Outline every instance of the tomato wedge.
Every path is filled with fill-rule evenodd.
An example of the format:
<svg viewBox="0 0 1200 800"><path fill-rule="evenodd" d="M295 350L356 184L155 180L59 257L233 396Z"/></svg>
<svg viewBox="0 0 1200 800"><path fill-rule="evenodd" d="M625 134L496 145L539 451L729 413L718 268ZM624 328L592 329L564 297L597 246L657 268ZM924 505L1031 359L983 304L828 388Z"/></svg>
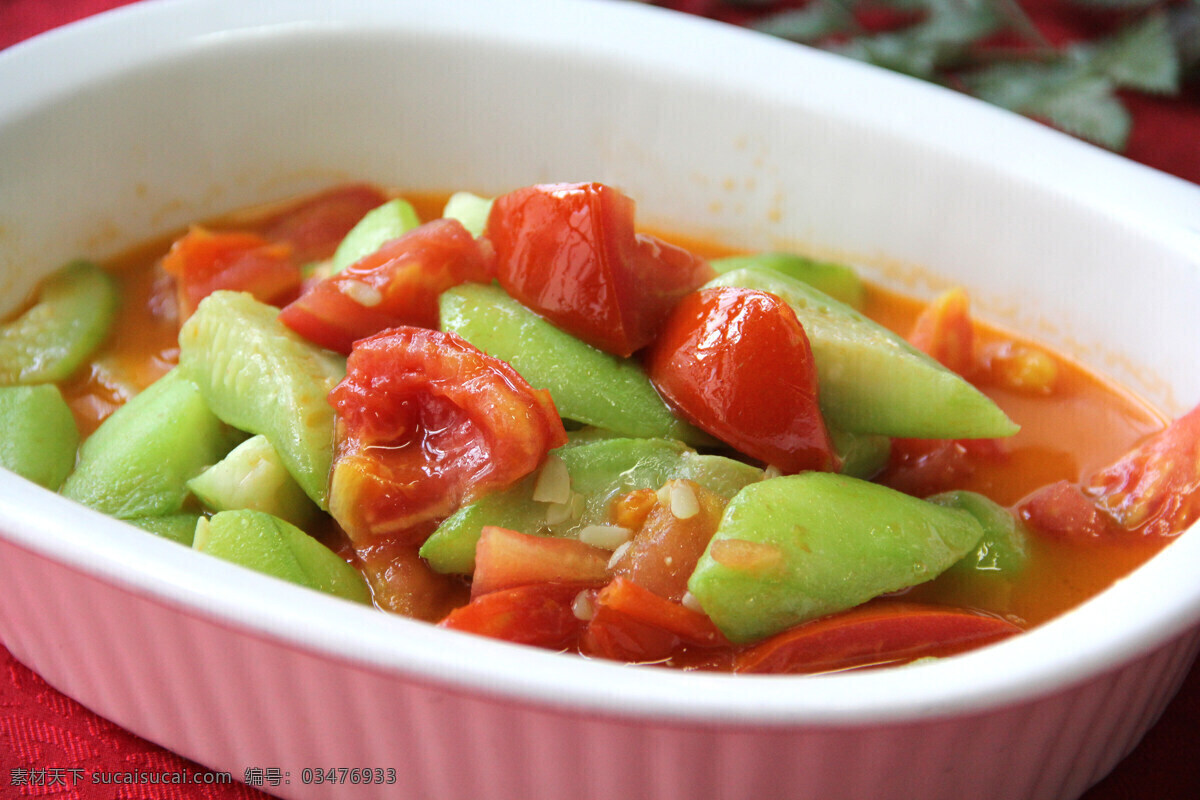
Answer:
<svg viewBox="0 0 1200 800"><path fill-rule="evenodd" d="M667 497L683 495L688 497L689 513L683 517L670 501L664 504L656 500L632 538L624 553L613 566L613 575L627 579L664 598L679 602L687 589L687 582L718 526L726 504L721 497L692 481L672 480L665 485L663 492Z"/></svg>
<svg viewBox="0 0 1200 800"><path fill-rule="evenodd" d="M330 512L357 546L388 540L419 545L441 519L466 501L512 484L538 467L550 449L566 443L566 434L549 393L534 389L506 363L486 355L456 335L414 327L398 327L359 341L348 359L346 378L329 393L336 415L335 451L330 494Z"/></svg>
<svg viewBox="0 0 1200 800"><path fill-rule="evenodd" d="M1018 503L1017 512L1034 530L1059 538L1083 539L1105 537L1136 531L1144 536L1171 537L1183 531L1200 517L1200 405L1079 485L1062 481L1040 489Z"/></svg>
<svg viewBox="0 0 1200 800"><path fill-rule="evenodd" d="M213 232L201 227L194 227L174 243L162 262L163 270L175 279L180 321L190 316L205 297L217 290L243 291L266 303L277 304L290 300L298 292L302 280L301 271L293 258L292 249L288 244L270 241L256 234L248 232Z"/></svg>
<svg viewBox="0 0 1200 800"><path fill-rule="evenodd" d="M1099 497L1098 505L1126 528L1139 530L1144 535L1170 536L1182 532L1200 516L1200 405L1116 462L1094 474L1085 487L1088 494Z"/></svg>
<svg viewBox="0 0 1200 800"><path fill-rule="evenodd" d="M634 231L635 202L614 188L598 183L540 185L527 187L495 199L485 233L496 249L498 281L509 294L559 327L598 348L625 357L649 343L668 312L680 298L716 275L706 261L683 249Z"/></svg>
<svg viewBox="0 0 1200 800"><path fill-rule="evenodd" d="M975 369L975 350L974 329L969 310L969 297L962 288L956 288L942 294L925 307L917 319L908 337L908 341L914 346L932 357L949 369L964 377L969 376Z"/></svg>
<svg viewBox="0 0 1200 800"><path fill-rule="evenodd" d="M593 615L581 639L581 651L587 654L624 662L639 663L663 661L684 646L712 647L727 646L728 641L705 615L662 597L625 578L617 577L601 590L593 602Z"/></svg>
<svg viewBox="0 0 1200 800"><path fill-rule="evenodd" d="M280 312L280 320L301 335L322 347L349 354L354 341L402 324L436 329L439 320L438 297L443 291L466 281L488 282L494 270L491 254L455 219L438 219L424 224L395 239L341 271L316 283Z"/></svg>
<svg viewBox="0 0 1200 800"><path fill-rule="evenodd" d="M931 439L893 438L887 468L875 479L880 483L917 497L923 497L960 487L975 474L980 464L1001 462L1010 456L1009 443L1002 439Z"/></svg>
<svg viewBox="0 0 1200 800"><path fill-rule="evenodd" d="M542 583L522 586L488 593L472 599L470 603L451 612L439 623L440 627L468 632L516 643L556 650L565 650L574 647L587 622L575 613L575 602L580 593L588 591L589 586L566 583Z"/></svg>
<svg viewBox="0 0 1200 800"><path fill-rule="evenodd" d="M906 662L929 656L946 656L1001 640L1022 631L1020 627L1004 619L967 612L917 604L888 602L869 604L847 612L806 623L776 635L740 653L735 662L735 672L747 673L796 674L825 672Z"/></svg>
<svg viewBox="0 0 1200 800"><path fill-rule="evenodd" d="M288 242L292 247L298 263L323 260L332 256L341 240L367 212L388 201L388 197L377 188L364 184L348 184L332 188L281 211L262 223L260 230L270 240Z"/></svg>
<svg viewBox="0 0 1200 800"><path fill-rule="evenodd" d="M574 539L526 534L496 526L485 526L476 546L475 565L471 587L472 598L498 590L531 583L571 583L601 585L607 581L610 552Z"/></svg>
<svg viewBox="0 0 1200 800"><path fill-rule="evenodd" d="M355 552L361 569L371 589L374 605L385 611L429 622L437 622L454 609L465 605L469 600L469 589L459 577L436 573L418 554L416 546L387 542L358 548Z"/></svg>
<svg viewBox="0 0 1200 800"><path fill-rule="evenodd" d="M688 295L677 305L645 357L646 369L656 389L677 412L690 422L743 453L789 473L807 470L831 470L837 466L829 435L819 407L816 371L808 338L791 307L775 296L761 291L731 287L706 288Z"/></svg>
<svg viewBox="0 0 1200 800"><path fill-rule="evenodd" d="M1031 529L1042 535L1056 539L1079 542L1116 537L1121 534L1121 528L1113 518L1100 510L1092 498L1086 496L1078 485L1065 480L1061 480L1037 490L1018 503L1014 511Z"/></svg>

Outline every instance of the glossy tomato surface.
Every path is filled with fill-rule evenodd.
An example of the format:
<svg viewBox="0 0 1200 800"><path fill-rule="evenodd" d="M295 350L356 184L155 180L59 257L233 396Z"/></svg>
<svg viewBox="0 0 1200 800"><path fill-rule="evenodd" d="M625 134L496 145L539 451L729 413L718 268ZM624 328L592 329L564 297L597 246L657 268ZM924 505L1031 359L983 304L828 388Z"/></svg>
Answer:
<svg viewBox="0 0 1200 800"><path fill-rule="evenodd" d="M1022 518L1041 533L1063 539L1127 538L1131 534L1155 537L1175 537L1200 517L1200 410L1198 406L1109 465L1093 474L1080 484L1061 480L1034 492L1019 503L1017 509Z"/></svg>
<svg viewBox="0 0 1200 800"><path fill-rule="evenodd" d="M740 653L735 661L735 671L750 673L814 673L905 662L924 657L941 657L996 641L1021 632L1021 627L1000 618L961 610L907 603L879 602L792 628Z"/></svg>
<svg viewBox="0 0 1200 800"><path fill-rule="evenodd" d="M348 354L354 342L388 328L405 325L433 328L438 326L438 297L443 291L466 281L490 281L493 270L490 251L481 245L457 220L440 219L426 223L399 237L383 244L379 249L311 287L281 312L280 319L299 334L324 347Z"/></svg>
<svg viewBox="0 0 1200 800"><path fill-rule="evenodd" d="M829 435L818 405L817 378L809 341L794 312L782 301L769 293L741 288L723 287L700 290L685 297L673 311L659 336L647 352L646 365L655 389L687 420L741 452L788 473L832 469L836 463Z"/></svg>
<svg viewBox="0 0 1200 800"><path fill-rule="evenodd" d="M466 501L512 484L538 467L550 449L566 443L566 434L548 392L534 389L506 363L486 355L454 334L413 327L398 327L357 342L347 362L347 376L329 395L336 412L337 426L329 511L357 545L388 540L418 545L439 521Z"/></svg>
<svg viewBox="0 0 1200 800"><path fill-rule="evenodd" d="M189 316L206 296L217 290L243 291L266 303L286 302L295 296L301 285L301 272L294 258L291 246L285 243L273 242L255 233L242 231L214 232L201 227L193 227L189 232L175 242L162 261L163 270L175 280L179 311L182 318Z"/></svg>
<svg viewBox="0 0 1200 800"><path fill-rule="evenodd" d="M683 249L634 230L635 203L615 188L598 183L540 185L527 187L496 198L489 216L486 234L496 249L498 281L510 295L569 333L602 350L626 357L649 343L668 312L682 296L715 275L706 261Z"/></svg>

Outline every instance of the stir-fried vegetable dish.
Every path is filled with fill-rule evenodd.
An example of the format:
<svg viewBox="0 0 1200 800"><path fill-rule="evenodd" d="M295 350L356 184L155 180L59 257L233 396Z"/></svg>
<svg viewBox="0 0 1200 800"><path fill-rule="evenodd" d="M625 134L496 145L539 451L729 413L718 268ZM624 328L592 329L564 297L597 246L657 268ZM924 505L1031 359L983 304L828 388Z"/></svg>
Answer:
<svg viewBox="0 0 1200 800"><path fill-rule="evenodd" d="M1171 422L1129 393L1041 345L975 321L962 288L920 304L865 283L852 267L788 253L738 253L637 228L635 201L613 186L587 183L529 186L494 198L407 196L359 184L201 224L102 266L77 260L48 277L19 312L0 324L0 464L49 490L185 546L306 587L460 631L614 661L750 673L828 672L951 655L1020 633L1080 603L1148 559L1200 514L1200 409Z"/></svg>

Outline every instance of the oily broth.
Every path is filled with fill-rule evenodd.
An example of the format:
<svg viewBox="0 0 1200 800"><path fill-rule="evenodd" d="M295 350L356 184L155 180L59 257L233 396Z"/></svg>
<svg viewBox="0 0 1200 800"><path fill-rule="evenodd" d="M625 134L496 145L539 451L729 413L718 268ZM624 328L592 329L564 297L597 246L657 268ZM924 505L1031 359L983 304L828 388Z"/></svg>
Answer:
<svg viewBox="0 0 1200 800"><path fill-rule="evenodd" d="M1005 459L981 461L960 488L978 491L1008 506L1036 489L1060 479L1074 481L1111 462L1166 423L1164 416L1127 391L1091 373L1069 359L1055 354L1060 371L1052 395L1033 395L987 385L981 386L1023 429L1009 441ZM173 288L157 264L180 232L141 245L107 264L120 283L123 303L113 334L96 361L61 388L85 437L110 413L173 366L178 356L176 340L179 323ZM1036 625L1071 608L1128 574L1165 545L1168 540L1133 537L1131 542L1074 544L1032 537L1029 567L1017 580L964 580L951 574L904 592L906 599L971 608L1010 618L1024 625ZM865 314L902 335L907 333L923 306L920 301L870 286ZM251 228L274 208L251 209L205 223L210 228ZM447 195L405 195L424 220L439 216ZM1014 340L1035 347L1031 342L976 321L976 334L979 345ZM718 257L731 251L710 242L663 236L706 257ZM328 532L313 532L330 541Z"/></svg>
<svg viewBox="0 0 1200 800"><path fill-rule="evenodd" d="M1006 442L1008 455L999 461L982 460L958 487L979 492L1009 507L1039 488L1059 480L1077 482L1120 457L1149 435L1165 427L1166 417L1130 392L1086 370L1067 357L1054 353L1059 368L1052 395L1028 394L987 384L979 387L1023 428ZM1142 564L1164 546L1164 541L1132 534L1129 542L1066 543L1035 535L1029 537L1030 556L1027 571L1014 581L965 581L952 574L910 590L905 598L970 607L1013 618L1025 625L1037 625L1083 602ZM903 334L909 330L924 305L919 301L871 287L866 315ZM1003 341L1014 341L1038 348L1035 342L975 321L978 348Z"/></svg>

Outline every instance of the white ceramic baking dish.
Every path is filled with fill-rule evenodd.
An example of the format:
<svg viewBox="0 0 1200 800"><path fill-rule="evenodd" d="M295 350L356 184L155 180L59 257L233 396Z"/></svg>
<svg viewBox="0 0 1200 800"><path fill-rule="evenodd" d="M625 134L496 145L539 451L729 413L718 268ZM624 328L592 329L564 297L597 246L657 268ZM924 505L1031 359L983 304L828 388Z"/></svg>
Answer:
<svg viewBox="0 0 1200 800"><path fill-rule="evenodd" d="M1141 392L1172 414L1200 400L1194 356L1200 295L1200 189L953 93L738 29L617 0L447 2L170 0L142 2L0 52L0 305L11 309L40 275L79 253L102 257L196 219L355 177L418 190L499 191L538 181L597 179L618 185L638 200L641 220L750 247L795 246L852 258L874 280L926 296L952 281L967 287L983 317L1031 332ZM0 640L53 685L130 730L215 770L280 768L282 797L577 798L1072 798L1101 777L1136 744L1177 688L1200 644L1200 535L1185 534L1151 562L1088 604L1032 632L978 652L908 668L810 678L734 677L619 667L460 635L360 608L209 559L88 511L3 472L0 476ZM394 768L394 785L314 785L305 768Z"/></svg>

